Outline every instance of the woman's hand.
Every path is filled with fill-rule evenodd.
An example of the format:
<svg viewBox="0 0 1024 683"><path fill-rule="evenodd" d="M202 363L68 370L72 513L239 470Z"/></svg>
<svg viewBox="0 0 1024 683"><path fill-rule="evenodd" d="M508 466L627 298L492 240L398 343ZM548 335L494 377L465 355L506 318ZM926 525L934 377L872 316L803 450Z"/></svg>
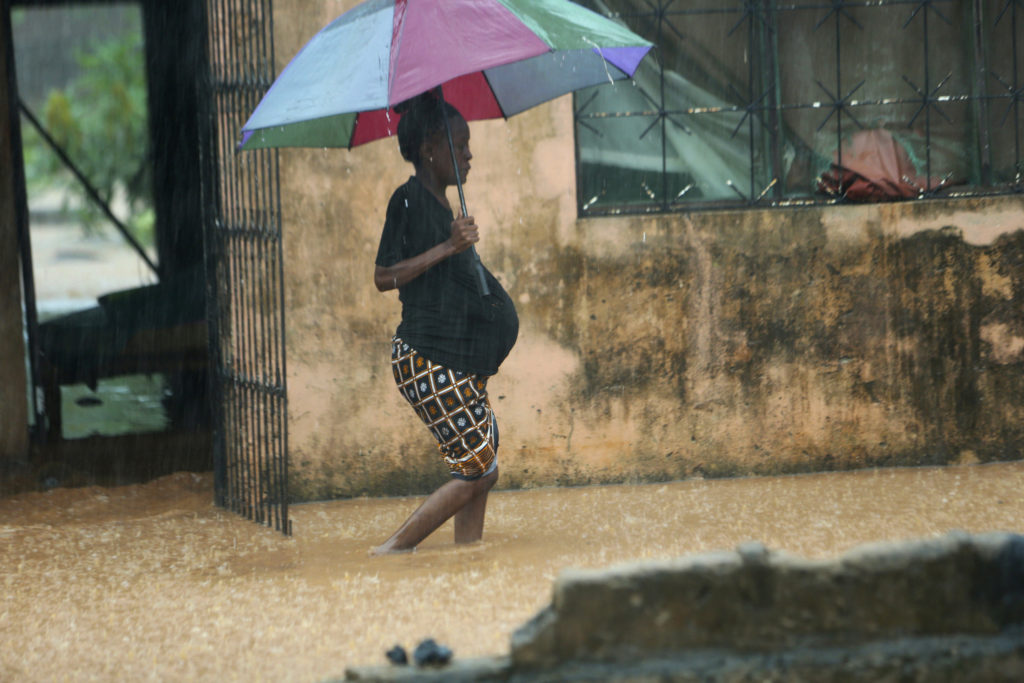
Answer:
<svg viewBox="0 0 1024 683"><path fill-rule="evenodd" d="M452 222L451 235L448 240L437 244L425 252L387 267L376 265L374 273L374 283L377 289L382 292L398 288L415 279L431 267L455 254L466 250L479 240L479 229L472 216L461 216Z"/></svg>
<svg viewBox="0 0 1024 683"><path fill-rule="evenodd" d="M454 253L461 253L479 241L479 229L472 216L460 216L451 223L451 235L448 241L454 250Z"/></svg>

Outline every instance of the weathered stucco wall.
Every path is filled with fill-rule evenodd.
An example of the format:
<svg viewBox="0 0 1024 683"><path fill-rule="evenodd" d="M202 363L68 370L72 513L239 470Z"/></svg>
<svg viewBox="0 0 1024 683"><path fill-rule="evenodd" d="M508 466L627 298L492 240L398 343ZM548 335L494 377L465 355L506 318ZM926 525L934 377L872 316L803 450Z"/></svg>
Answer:
<svg viewBox="0 0 1024 683"><path fill-rule="evenodd" d="M501 423L502 486L587 483L1017 458L1024 439L1024 315L1024 196L839 207L576 219L571 101L566 97L509 120L471 123L473 164L466 187L468 205L485 232L478 251L516 300L521 319L520 341L489 388ZM378 294L370 279L386 201L412 169L400 159L394 139L350 150L285 150L282 155L292 479L297 498L424 492L446 478L432 442L394 387L388 360L389 340L401 314L395 293ZM280 68L313 32L352 3L320 5L298 0L275 5Z"/></svg>

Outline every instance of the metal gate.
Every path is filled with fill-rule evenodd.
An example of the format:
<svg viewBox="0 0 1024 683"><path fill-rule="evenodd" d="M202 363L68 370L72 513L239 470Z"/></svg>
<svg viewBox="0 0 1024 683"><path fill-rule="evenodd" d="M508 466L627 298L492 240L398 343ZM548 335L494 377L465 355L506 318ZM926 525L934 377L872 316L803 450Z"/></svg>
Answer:
<svg viewBox="0 0 1024 683"><path fill-rule="evenodd" d="M278 159L276 150L236 152L240 129L274 78L271 0L205 0L209 59L211 158L204 159L204 223L211 358L213 369L214 456L216 504L290 535L292 526L288 516L287 413L284 325L284 294Z"/></svg>

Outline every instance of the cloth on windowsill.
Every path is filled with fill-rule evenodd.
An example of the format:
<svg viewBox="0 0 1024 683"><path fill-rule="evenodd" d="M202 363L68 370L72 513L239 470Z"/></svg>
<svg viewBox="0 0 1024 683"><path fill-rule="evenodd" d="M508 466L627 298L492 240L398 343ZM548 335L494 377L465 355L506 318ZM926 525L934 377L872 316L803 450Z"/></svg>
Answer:
<svg viewBox="0 0 1024 683"><path fill-rule="evenodd" d="M950 178L925 177L920 175L907 150L889 131L882 129L870 129L856 132L842 147L842 156L837 152L828 171L822 174L818 183L818 190L834 196L842 195L848 200L869 202L913 198L928 190L937 190L963 181Z"/></svg>

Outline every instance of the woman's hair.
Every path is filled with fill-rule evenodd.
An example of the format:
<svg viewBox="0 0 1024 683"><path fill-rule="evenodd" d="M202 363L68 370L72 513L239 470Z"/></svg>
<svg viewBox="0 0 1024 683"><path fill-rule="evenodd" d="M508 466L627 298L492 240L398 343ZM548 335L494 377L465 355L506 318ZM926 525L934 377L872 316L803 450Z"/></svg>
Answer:
<svg viewBox="0 0 1024 683"><path fill-rule="evenodd" d="M418 167L420 163L420 148L423 142L432 136L445 130L445 124L438 98L432 91L418 95L395 105L394 111L402 115L398 125L397 134L400 151L404 159ZM449 103L445 102L445 111L449 119L462 118L461 113Z"/></svg>

